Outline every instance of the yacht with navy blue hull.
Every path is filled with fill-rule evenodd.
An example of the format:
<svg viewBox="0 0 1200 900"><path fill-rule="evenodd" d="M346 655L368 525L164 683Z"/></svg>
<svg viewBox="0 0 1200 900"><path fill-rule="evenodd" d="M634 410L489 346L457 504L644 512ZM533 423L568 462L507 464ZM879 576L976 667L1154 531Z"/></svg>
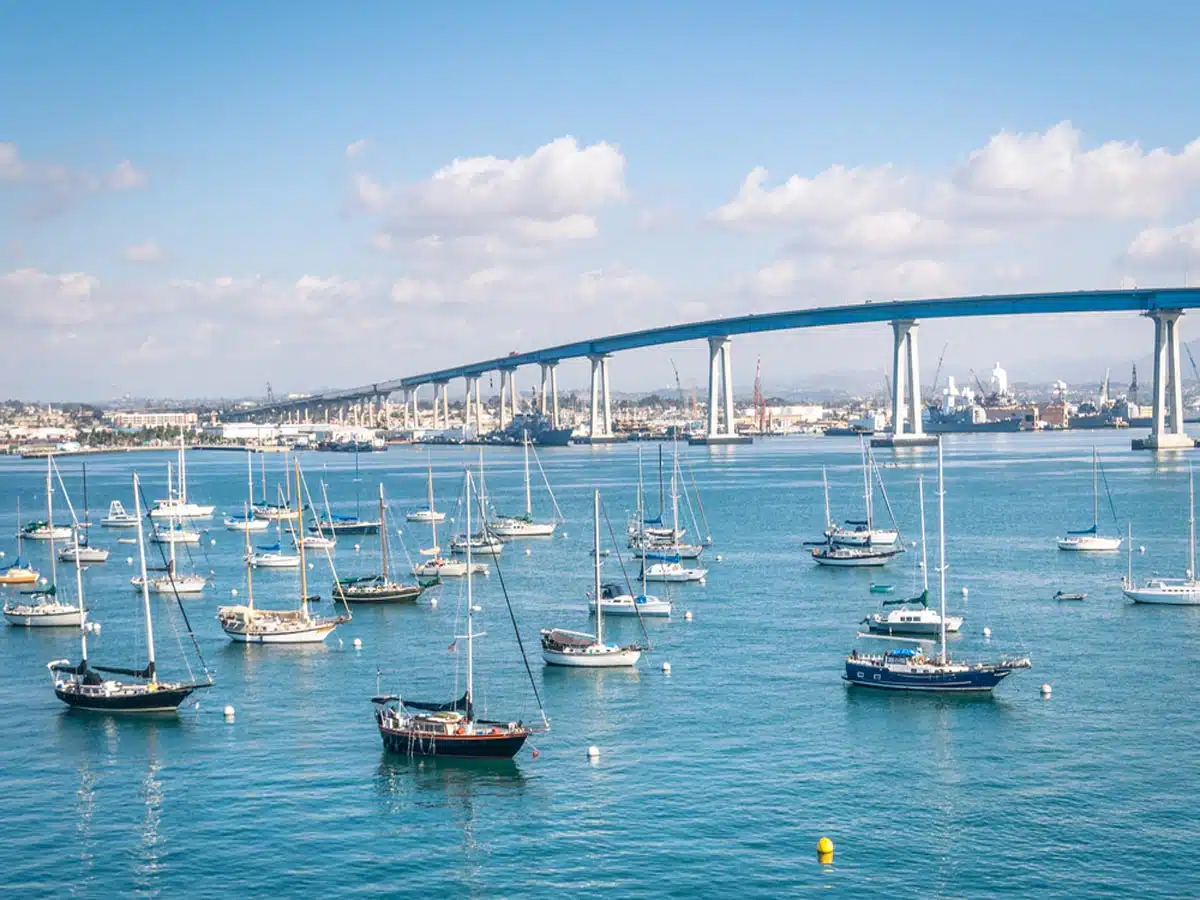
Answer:
<svg viewBox="0 0 1200 900"><path fill-rule="evenodd" d="M943 455L940 439L938 449L939 583L940 602L939 651L931 658L920 648L891 648L880 654L863 654L856 649L846 658L844 680L851 686L884 690L938 693L989 693L1014 671L1032 667L1029 658L1002 659L996 662L970 663L952 660L947 649L946 576ZM905 639L885 638L892 641Z"/></svg>

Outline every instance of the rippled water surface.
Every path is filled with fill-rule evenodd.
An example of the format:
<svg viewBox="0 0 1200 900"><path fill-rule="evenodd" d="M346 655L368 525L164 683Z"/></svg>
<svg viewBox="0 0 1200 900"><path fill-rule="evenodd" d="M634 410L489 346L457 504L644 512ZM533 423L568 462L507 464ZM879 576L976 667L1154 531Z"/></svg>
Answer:
<svg viewBox="0 0 1200 900"><path fill-rule="evenodd" d="M0 630L0 813L0 887L15 896L244 896L321 894L480 897L578 896L584 889L629 897L776 896L821 890L842 896L914 891L933 897L1194 896L1200 735L1194 701L1200 610L1131 606L1118 591L1127 557L1059 554L1054 536L1091 523L1091 442L1099 442L1121 527L1132 518L1138 573L1182 574L1186 564L1186 463L1129 452L1127 434L949 437L946 500L952 610L967 617L952 651L972 659L1025 651L1035 662L985 700L850 692L839 678L859 620L878 605L869 583L884 579L905 593L917 584L916 551L880 572L816 569L803 546L823 525L821 467L828 467L835 516L855 517L862 509L858 443L847 439L779 439L731 449L687 452L714 540L707 583L671 589L682 617L647 624L654 648L635 673L543 670L535 650L540 627L589 628L584 592L590 587L591 489L598 486L618 530L635 499L636 446L542 451L542 462L568 522L555 538L513 544L499 563L552 725L510 764L413 762L383 754L368 700L376 689L447 700L462 690L461 592L451 583L417 606L362 609L321 648L232 646L214 621L215 606L243 587L240 535L222 529L219 514L242 509L245 459L234 453L195 452L188 458L192 497L219 505L205 544L188 564L216 576L206 595L183 601L217 684L175 718L142 720L67 712L53 696L45 663L79 654L72 631ZM477 698L491 716L537 721L537 711L495 575L478 581ZM402 448L362 457L358 485L352 456L310 453L301 458L310 481L326 480L337 513L367 504L382 480L397 512L423 500L426 452ZM89 602L104 631L92 644L93 663L143 663L129 546L97 527L92 542L113 548L113 559L84 572ZM152 496L164 493L166 453L91 458L87 461L93 520L116 498L131 508L130 472L137 466ZM889 496L907 541L919 537L916 478L924 473L934 545L934 451L880 456ZM0 459L0 545L12 559L18 494L26 517L44 506L44 463ZM523 503L519 450L489 450L487 489L502 510ZM471 449L432 451L439 506L453 511ZM185 675L178 614L155 600L159 668ZM367 572L378 556L373 537L342 538L335 555L339 576ZM254 579L260 605L287 605L298 589L297 573L262 571ZM656 447L645 447L650 507L657 507ZM822 834L836 842L835 864L819 866L813 848ZM430 543L422 526L403 525L409 553ZM79 460L66 459L63 478L79 503ZM610 622L615 639L640 640L637 621ZM1057 588L1088 591L1084 604L1051 601ZM329 567L317 559L314 588L328 597ZM48 572L47 547L26 544L26 555ZM282 460L267 458L269 481L281 481ZM545 489L535 489L535 507L547 511ZM606 577L620 576L615 555L606 562Z"/></svg>

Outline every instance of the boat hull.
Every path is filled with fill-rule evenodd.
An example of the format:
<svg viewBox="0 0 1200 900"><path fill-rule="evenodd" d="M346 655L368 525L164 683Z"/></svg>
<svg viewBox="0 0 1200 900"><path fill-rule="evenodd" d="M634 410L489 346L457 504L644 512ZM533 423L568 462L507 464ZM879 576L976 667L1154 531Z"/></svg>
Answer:
<svg viewBox="0 0 1200 900"><path fill-rule="evenodd" d="M18 627L41 628L66 627L79 627L82 622L83 613L76 609L51 613L30 614L7 610L3 614L9 624Z"/></svg>
<svg viewBox="0 0 1200 900"><path fill-rule="evenodd" d="M670 617L672 612L671 602L655 599L650 602L643 603L602 601L601 607L605 617ZM594 615L596 608L595 601L589 601L589 612Z"/></svg>
<svg viewBox="0 0 1200 900"><path fill-rule="evenodd" d="M557 526L556 523L526 523L512 524L500 522L488 525L489 531L498 537L506 538L547 537L553 536Z"/></svg>
<svg viewBox="0 0 1200 900"><path fill-rule="evenodd" d="M40 573L34 570L28 569L23 569L14 571L11 570L0 576L0 586L8 586L34 584L39 580Z"/></svg>
<svg viewBox="0 0 1200 900"><path fill-rule="evenodd" d="M1012 669L994 668L975 668L933 673L906 673L848 661L843 679L853 687L898 691L940 693L984 693L992 691L1011 673Z"/></svg>
<svg viewBox="0 0 1200 900"><path fill-rule="evenodd" d="M404 585L376 590L367 589L341 588L336 586L333 590L333 599L340 602L366 604L414 602L423 594L424 587Z"/></svg>
<svg viewBox="0 0 1200 900"><path fill-rule="evenodd" d="M1081 536L1083 537L1070 537L1058 539L1057 544L1059 550L1075 552L1112 552L1120 549L1123 539L1118 537Z"/></svg>
<svg viewBox="0 0 1200 900"><path fill-rule="evenodd" d="M391 753L408 756L487 759L512 759L528 739L528 732L508 733L497 735L432 735L420 734L389 728L381 724L379 728L385 750Z"/></svg>
<svg viewBox="0 0 1200 900"><path fill-rule="evenodd" d="M542 653L544 662L548 665L570 668L614 668L635 666L641 655L641 651L624 649L599 653L570 653L543 648Z"/></svg>
<svg viewBox="0 0 1200 900"><path fill-rule="evenodd" d="M1184 590L1169 591L1151 588L1139 589L1123 589L1124 596L1136 603L1150 605L1195 606L1200 605L1200 585L1190 591Z"/></svg>
<svg viewBox="0 0 1200 900"><path fill-rule="evenodd" d="M336 628L337 623L322 623L293 630L282 629L271 631L262 631L255 629L247 629L223 625L223 630L235 643L258 644L322 644Z"/></svg>
<svg viewBox="0 0 1200 900"><path fill-rule="evenodd" d="M106 693L102 691L81 691L71 687L55 686L55 695L71 708L84 711L128 714L175 713L180 705L196 688L192 685L171 687L162 687L150 691L149 686L139 685L137 689Z"/></svg>
<svg viewBox="0 0 1200 900"><path fill-rule="evenodd" d="M894 557L890 555L864 556L827 556L813 554L813 561L819 565L830 567L861 568L870 567L881 567L887 564Z"/></svg>

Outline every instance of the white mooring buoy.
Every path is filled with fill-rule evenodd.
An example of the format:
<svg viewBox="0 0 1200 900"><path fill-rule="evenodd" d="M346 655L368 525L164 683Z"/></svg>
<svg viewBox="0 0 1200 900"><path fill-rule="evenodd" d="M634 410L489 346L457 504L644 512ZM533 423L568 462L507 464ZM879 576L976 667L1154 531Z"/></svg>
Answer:
<svg viewBox="0 0 1200 900"><path fill-rule="evenodd" d="M988 627L983 628L983 634L985 638L990 638L992 635L992 630Z"/></svg>
<svg viewBox="0 0 1200 900"><path fill-rule="evenodd" d="M230 592L232 597L237 597L238 595L238 589L236 588L232 588Z"/></svg>
<svg viewBox="0 0 1200 900"><path fill-rule="evenodd" d="M362 638L355 638L353 642L354 649L361 649L363 645Z"/></svg>
<svg viewBox="0 0 1200 900"><path fill-rule="evenodd" d="M435 609L438 605L438 598L434 597L430 599L430 606Z"/></svg>
<svg viewBox="0 0 1200 900"><path fill-rule="evenodd" d="M715 561L719 562L723 561L723 557L720 553L715 556Z"/></svg>
<svg viewBox="0 0 1200 900"><path fill-rule="evenodd" d="M590 760L598 760L600 756L600 752L598 747L592 744L587 751L587 755Z"/></svg>
<svg viewBox="0 0 1200 900"><path fill-rule="evenodd" d="M230 705L226 705L223 710L223 714L226 720L233 720L235 716L235 710L234 706Z"/></svg>
<svg viewBox="0 0 1200 900"><path fill-rule="evenodd" d="M1050 683L1042 683L1040 690L1041 696L1045 698L1049 698L1052 694L1052 689Z"/></svg>
<svg viewBox="0 0 1200 900"><path fill-rule="evenodd" d="M965 586L961 588L961 593L963 597L967 597L969 595L969 591L967 587Z"/></svg>
<svg viewBox="0 0 1200 900"><path fill-rule="evenodd" d="M667 675L671 675L671 664L668 662L662 662L662 670L663 674Z"/></svg>
<svg viewBox="0 0 1200 900"><path fill-rule="evenodd" d="M532 554L532 550L528 548L526 548L524 552L524 555L529 556L533 555Z"/></svg>
<svg viewBox="0 0 1200 900"><path fill-rule="evenodd" d="M693 615L692 611L688 610L689 611L685 611L684 616L685 621L689 621L689 622L693 620Z"/></svg>
<svg viewBox="0 0 1200 900"><path fill-rule="evenodd" d="M216 541L215 539L210 539L210 546L215 546L217 542Z"/></svg>

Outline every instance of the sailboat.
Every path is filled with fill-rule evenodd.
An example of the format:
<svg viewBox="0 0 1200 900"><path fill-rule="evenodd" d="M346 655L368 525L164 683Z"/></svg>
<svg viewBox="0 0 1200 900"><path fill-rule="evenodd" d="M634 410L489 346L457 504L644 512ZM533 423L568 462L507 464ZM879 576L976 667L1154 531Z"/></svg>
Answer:
<svg viewBox="0 0 1200 900"><path fill-rule="evenodd" d="M930 659L921 648L900 648L888 650L881 654L860 654L856 649L846 658L844 680L851 686L890 690L947 693L989 692L1015 670L1031 667L1029 658L1003 659L994 663L966 663L952 661L947 649L946 640L948 617L946 611L946 554L944 502L944 481L942 445L938 443L939 589L941 623L939 629L939 653Z"/></svg>
<svg viewBox="0 0 1200 900"><path fill-rule="evenodd" d="M51 572L50 584L46 587L22 594L25 599L15 602L6 600L2 611L9 624L24 627L50 627L79 626L83 621L82 598L78 608L57 598L57 578L56 555L54 551L54 534L57 530L53 524L53 493L52 476L54 465L52 456L48 456L46 482L47 519L45 524L49 533ZM72 529L67 529L69 535Z"/></svg>
<svg viewBox="0 0 1200 900"><path fill-rule="evenodd" d="M452 554L464 555L469 547L473 556L483 556L498 557L503 551L505 544L491 532L486 523L486 512L488 508L485 492L483 452L481 447L479 465L480 478L478 495L480 506L484 513L481 517L483 523L480 529L471 534L456 534L451 539L450 545Z"/></svg>
<svg viewBox="0 0 1200 900"><path fill-rule="evenodd" d="M20 500L18 496L17 503L17 558L7 566L0 569L0 586L16 586L36 583L40 577L40 572L23 559L22 535L20 521Z"/></svg>
<svg viewBox="0 0 1200 900"><path fill-rule="evenodd" d="M407 756L422 756L511 759L520 749L533 731L519 721L483 720L476 718L474 704L474 672L473 645L476 638L485 636L474 632L473 615L475 610L473 594L472 560L469 551L466 562L467 575L466 590L467 631L465 635L457 636L450 649L456 649L458 640L466 639L467 645L466 691L461 698L442 703L408 700L396 695L378 695L372 698L375 707L375 718L385 750ZM471 532L472 479L468 469L466 480L466 531Z"/></svg>
<svg viewBox="0 0 1200 900"><path fill-rule="evenodd" d="M1093 523L1090 528L1077 531L1068 531L1066 537L1057 539L1058 549L1065 551L1118 551L1122 542L1122 537L1108 537L1098 534L1098 478L1099 460L1097 450L1093 447L1092 459L1093 479ZM1109 494L1110 507L1112 502L1111 494ZM1108 488L1106 479L1105 485L1107 493Z"/></svg>
<svg viewBox="0 0 1200 900"><path fill-rule="evenodd" d="M202 505L190 502L187 497L187 484L186 455L183 429L181 428L178 455L178 492L172 491L170 468L168 468L168 498L157 501L149 514L152 519L165 518L180 520L212 517L215 507L210 505Z"/></svg>
<svg viewBox="0 0 1200 900"><path fill-rule="evenodd" d="M1127 573L1122 583L1122 590L1125 596L1137 603L1165 605L1200 605L1200 582L1197 578L1196 563L1196 532L1194 475L1189 465L1189 529L1188 566L1185 578L1165 578L1154 576L1150 578L1141 586L1137 586L1133 579L1132 562L1132 538L1130 526Z"/></svg>
<svg viewBox="0 0 1200 900"><path fill-rule="evenodd" d="M889 529L876 528L874 513L874 479L879 478L879 483L882 490L882 480L878 475L873 456L865 440L860 437L864 483L864 501L866 518L862 520L849 520L843 525L839 526L831 521L827 511L827 519L830 523L825 533L830 543L836 546L885 548L894 546L900 537L893 518L893 527ZM884 498L890 514L890 505L884 491Z"/></svg>
<svg viewBox="0 0 1200 900"><path fill-rule="evenodd" d="M646 516L644 506L640 504L638 517L629 523L628 534L630 541L630 547L636 549L635 544L646 545L653 542L678 543L685 536L686 529L679 528L677 521L672 528L664 528L663 517L665 510L665 485L662 447L660 443L658 450L659 510L657 515L652 518ZM639 479L639 498L641 495L642 473L642 463L641 448L639 447L638 459Z"/></svg>
<svg viewBox="0 0 1200 900"><path fill-rule="evenodd" d="M921 533L921 557L920 566L923 583L922 592L917 596L895 600L886 600L881 603L887 614L874 613L859 624L866 624L871 634L882 635L937 636L943 621L941 614L936 610L928 608L929 590L926 554L926 538L923 478L918 478ZM964 618L960 616L948 616L945 621L946 632L955 633L960 630ZM886 587L890 593L890 586L871 585L872 593Z"/></svg>
<svg viewBox="0 0 1200 900"><path fill-rule="evenodd" d="M309 529L310 533L328 534L334 537L341 535L373 535L379 532L381 522L366 520L361 518L361 501L358 442L355 446L355 471L356 511L355 516L337 516L328 511L324 520L317 518Z"/></svg>
<svg viewBox="0 0 1200 900"><path fill-rule="evenodd" d="M177 595L201 593L207 585L208 579L200 575L179 572L177 566L176 544L199 543L199 533L185 528L173 519L169 519L165 530L157 522L154 526L152 541L169 545L169 553L165 569L153 567L149 570L163 573L149 579L144 570L141 575L131 577L131 583L136 590L141 590L145 586L152 592ZM141 527L139 523L139 541L142 535Z"/></svg>
<svg viewBox="0 0 1200 900"><path fill-rule="evenodd" d="M488 566L482 563L466 562L441 556L441 549L438 543L437 519L432 517L429 521L432 537L431 548L421 549L420 554L427 558L413 565L411 570L413 575L420 578L462 577L471 574L487 575L489 571ZM430 470L427 483L428 508L434 508L432 475ZM472 555L468 545L466 555L469 559Z"/></svg>
<svg viewBox="0 0 1200 900"><path fill-rule="evenodd" d="M276 519L277 541L270 545L257 545L254 550L247 555L246 560L251 566L259 568L297 568L302 563L299 554L282 550L282 519ZM289 532L292 530L292 520L288 519ZM295 536L293 532L293 545Z"/></svg>
<svg viewBox="0 0 1200 900"><path fill-rule="evenodd" d="M265 455L260 460L262 499L260 503L251 502L250 510L256 518L271 521L282 519L293 519L297 516L289 501L273 504L268 501L267 485L265 467ZM290 473L289 454L285 449L284 456L284 467L285 481L289 486L290 493Z"/></svg>
<svg viewBox="0 0 1200 900"><path fill-rule="evenodd" d="M110 528L132 528L137 526L138 522L137 517L127 512L120 501L114 499L110 504L108 514L100 520L101 527Z"/></svg>
<svg viewBox="0 0 1200 900"><path fill-rule="evenodd" d="M553 536L559 521L536 522L533 518L529 457L531 444L526 431L523 435L525 512L520 516L505 516L487 524L487 530L498 537L508 539L530 537L544 537ZM542 474L545 481L544 470Z"/></svg>
<svg viewBox="0 0 1200 900"><path fill-rule="evenodd" d="M679 486L681 479L678 454L678 444L675 449L671 482L672 527L664 530L646 528L644 514L637 519L644 524L630 539L629 544L635 558L663 560L667 557L677 558L677 562L683 559L699 559L704 549L704 544L684 544L681 539L686 530L680 527L679 516ZM639 452L639 477L638 504L642 505L642 479L641 458ZM655 521L662 525L661 512ZM699 580L699 578L685 579L680 580Z"/></svg>
<svg viewBox="0 0 1200 900"><path fill-rule="evenodd" d="M73 664L66 658L46 664L53 677L55 695L73 709L117 713L152 713L177 711L180 704L195 691L213 685L213 678L200 659L207 681L160 681L158 677L147 573L144 536L140 521L141 515L140 483L136 472L133 476L135 515L138 519L138 547L143 587L141 592L147 657L146 667L139 669L89 665L86 635L99 629L84 619L84 605L80 565L76 563L81 633L81 657L79 663ZM188 631L199 656L199 650L189 624ZM104 675L123 676L131 680L118 680Z"/></svg>
<svg viewBox="0 0 1200 900"><path fill-rule="evenodd" d="M270 524L267 519L257 517L251 510L248 505L244 505L243 513L239 515L235 514L225 517L224 524L227 529L232 531L259 532L267 530ZM247 479L249 503L253 503L253 486L252 455L248 450L246 455L247 467Z"/></svg>
<svg viewBox="0 0 1200 900"><path fill-rule="evenodd" d="M304 546L299 544L300 591L296 610L266 610L255 607L253 592L253 565L247 560L246 567L247 600L244 605L222 606L218 608L217 618L223 630L234 642L261 644L314 644L324 642L339 624L349 620L349 608L346 616L328 617L313 616L310 611ZM299 462L295 461L296 502L299 530L303 529L303 496ZM244 538L248 557L250 540L248 533Z"/></svg>
<svg viewBox="0 0 1200 900"><path fill-rule="evenodd" d="M430 490L427 505L412 510L405 514L406 521L417 523L442 522L446 519L446 514L435 509L433 505L432 490ZM428 474L429 482L432 483L432 466L431 458L428 462Z"/></svg>
<svg viewBox="0 0 1200 900"><path fill-rule="evenodd" d="M337 543L337 538L331 535L326 536L319 526L315 531L303 536L293 535L293 543L296 547L302 542L306 550L331 550L335 548ZM332 520L332 515L329 504L326 485L323 480L320 485L327 516L327 519Z"/></svg>
<svg viewBox="0 0 1200 900"><path fill-rule="evenodd" d="M630 667L635 665L641 656L642 648L636 645L622 646L604 643L603 636L604 609L602 604L595 609L596 630L594 635L561 629L543 629L540 633L543 659L547 665L588 668ZM601 593L600 518L600 495L598 489L594 493L594 549L593 556L594 596L599 597Z"/></svg>
<svg viewBox="0 0 1200 900"><path fill-rule="evenodd" d="M76 523L74 541L60 550L58 555L60 560L69 562L77 560L81 563L102 563L107 561L110 555L110 551L90 545L87 530L90 526L90 519L88 503L86 463L83 463L82 470L84 513L84 522Z"/></svg>
<svg viewBox="0 0 1200 900"><path fill-rule="evenodd" d="M387 526L387 512L383 486L379 484L380 543L381 555L380 572L356 577L343 578L335 581L332 590L334 599L344 602L378 603L416 601L426 588L421 584L401 584L392 579L389 564L389 538Z"/></svg>
<svg viewBox="0 0 1200 900"><path fill-rule="evenodd" d="M668 598L659 598L648 593L645 566L643 565L640 572L641 584L641 594L634 595L631 590L618 583L612 582L601 584L598 593L589 594L589 610L593 613L601 612L608 616L670 617L672 610L672 601ZM642 495L639 489L638 498L638 521L643 520ZM593 555L598 561L604 550L599 555L593 550Z"/></svg>

